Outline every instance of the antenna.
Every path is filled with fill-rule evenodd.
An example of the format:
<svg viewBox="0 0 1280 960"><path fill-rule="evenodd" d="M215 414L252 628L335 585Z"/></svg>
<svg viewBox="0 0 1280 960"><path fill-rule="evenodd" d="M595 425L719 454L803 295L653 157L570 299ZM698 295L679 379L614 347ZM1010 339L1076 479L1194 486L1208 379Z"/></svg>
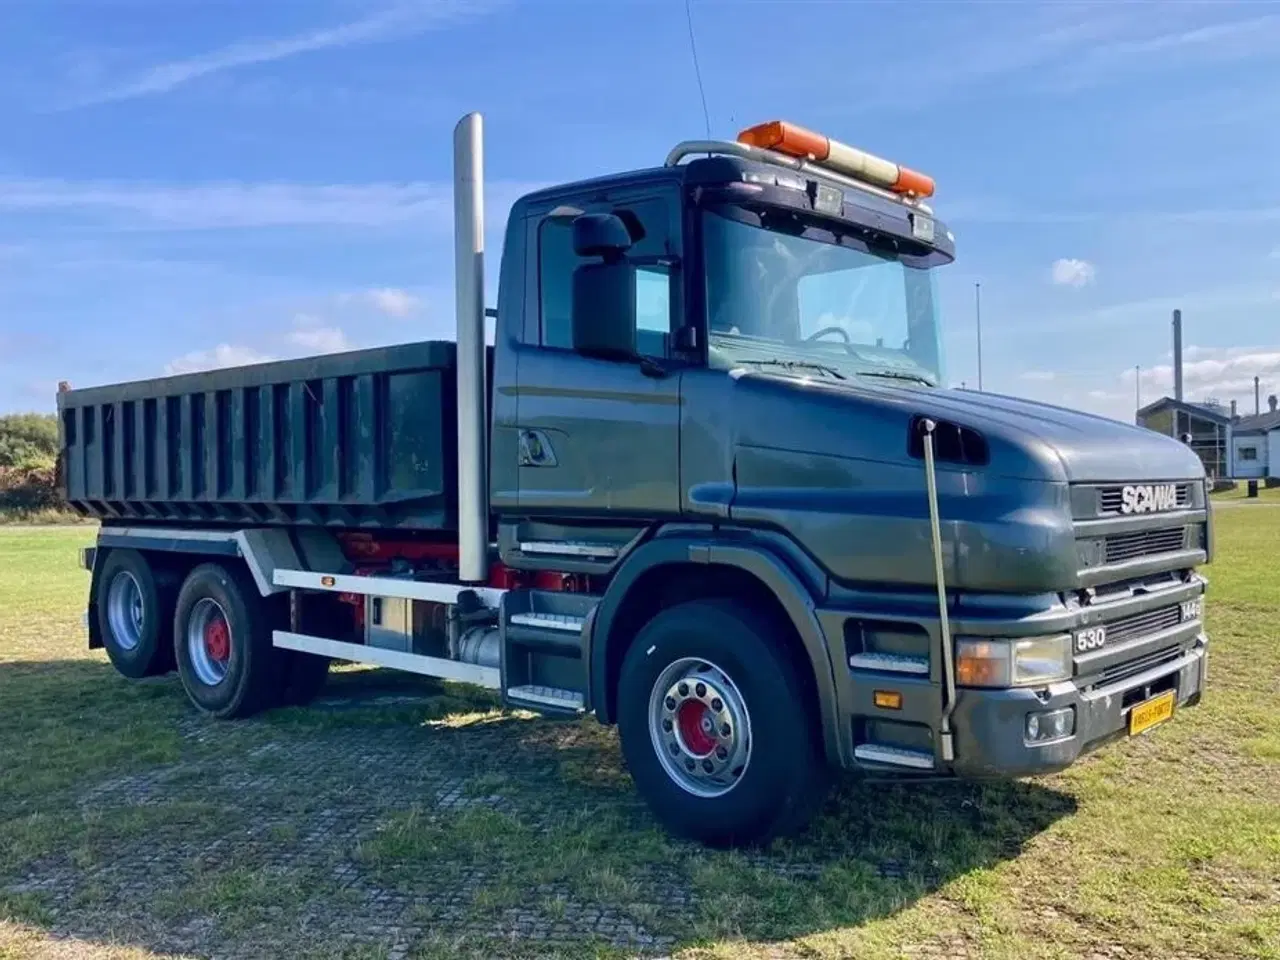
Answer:
<svg viewBox="0 0 1280 960"><path fill-rule="evenodd" d="M691 13L691 0L685 0L686 17L692 58L699 91L706 129L707 140L711 140L711 129L705 91L701 74Z"/></svg>

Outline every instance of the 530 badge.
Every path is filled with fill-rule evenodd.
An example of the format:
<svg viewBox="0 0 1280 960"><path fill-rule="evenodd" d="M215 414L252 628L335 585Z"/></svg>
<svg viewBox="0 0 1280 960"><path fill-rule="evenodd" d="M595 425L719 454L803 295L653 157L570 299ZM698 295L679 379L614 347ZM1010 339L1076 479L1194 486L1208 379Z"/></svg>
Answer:
<svg viewBox="0 0 1280 960"><path fill-rule="evenodd" d="M1074 637L1075 648L1077 652L1083 653L1099 649L1106 644L1106 630L1105 626L1100 625L1095 627L1087 628L1075 632Z"/></svg>

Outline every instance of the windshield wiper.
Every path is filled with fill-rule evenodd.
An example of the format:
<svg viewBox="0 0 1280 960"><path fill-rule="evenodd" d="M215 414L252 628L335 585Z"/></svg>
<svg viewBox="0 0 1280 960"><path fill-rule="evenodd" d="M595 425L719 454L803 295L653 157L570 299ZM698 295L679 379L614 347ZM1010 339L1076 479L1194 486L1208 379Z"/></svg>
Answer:
<svg viewBox="0 0 1280 960"><path fill-rule="evenodd" d="M832 376L841 380L848 379L845 375L835 368L820 363L809 361L769 359L754 359L741 362L758 365L777 366L790 370L797 369L804 369L815 370Z"/></svg>
<svg viewBox="0 0 1280 960"><path fill-rule="evenodd" d="M879 370L863 370L857 372L859 376L879 377L923 384L932 387L936 385L923 375L896 371Z"/></svg>

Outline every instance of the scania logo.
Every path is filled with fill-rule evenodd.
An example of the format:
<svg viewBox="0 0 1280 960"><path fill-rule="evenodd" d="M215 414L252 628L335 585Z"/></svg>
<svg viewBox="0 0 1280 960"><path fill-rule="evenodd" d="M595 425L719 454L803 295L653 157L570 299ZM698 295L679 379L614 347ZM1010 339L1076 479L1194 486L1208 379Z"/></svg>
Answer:
<svg viewBox="0 0 1280 960"><path fill-rule="evenodd" d="M1176 509L1177 505L1177 488L1175 484L1161 484L1157 485L1125 485L1122 490L1121 513L1126 514L1138 514Z"/></svg>

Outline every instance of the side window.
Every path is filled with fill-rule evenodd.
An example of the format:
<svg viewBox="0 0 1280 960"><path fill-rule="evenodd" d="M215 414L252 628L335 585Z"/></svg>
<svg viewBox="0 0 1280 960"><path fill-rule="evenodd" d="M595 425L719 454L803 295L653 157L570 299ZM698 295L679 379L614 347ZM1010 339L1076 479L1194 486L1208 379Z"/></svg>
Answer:
<svg viewBox="0 0 1280 960"><path fill-rule="evenodd" d="M666 337L671 328L670 275L665 269L643 267L637 270L636 281L636 294L637 350L644 355L661 356L666 352Z"/></svg>
<svg viewBox="0 0 1280 960"><path fill-rule="evenodd" d="M538 226L538 259L541 345L565 349L572 349L572 272L583 260L572 251L572 216L547 216ZM672 321L671 274L665 267L644 265L636 271L637 352L652 356L665 356ZM630 252L636 256L653 256L669 252L669 227L667 205L659 199L617 205L612 211L629 213L644 231Z"/></svg>
<svg viewBox="0 0 1280 960"><path fill-rule="evenodd" d="M538 229L539 275L542 345L567 349L572 348L571 304L572 294L572 274L579 261L573 251L571 219L563 217L546 217Z"/></svg>

